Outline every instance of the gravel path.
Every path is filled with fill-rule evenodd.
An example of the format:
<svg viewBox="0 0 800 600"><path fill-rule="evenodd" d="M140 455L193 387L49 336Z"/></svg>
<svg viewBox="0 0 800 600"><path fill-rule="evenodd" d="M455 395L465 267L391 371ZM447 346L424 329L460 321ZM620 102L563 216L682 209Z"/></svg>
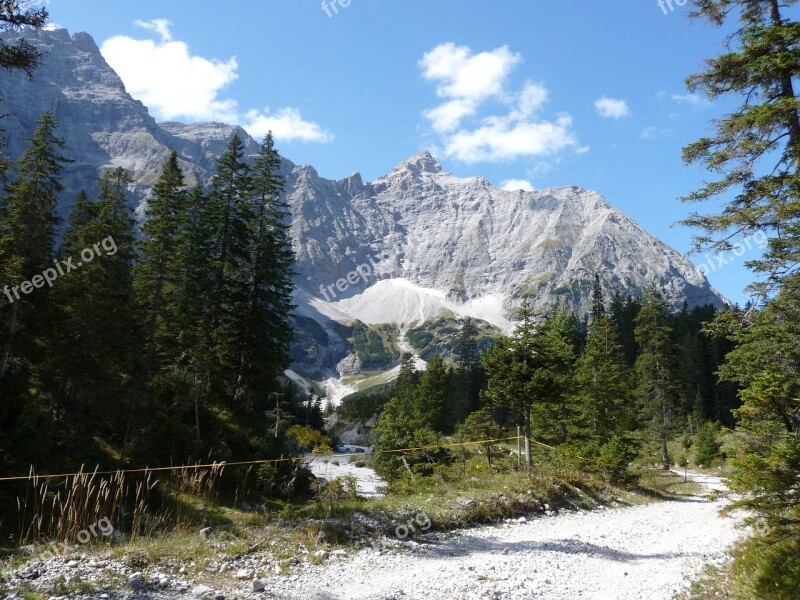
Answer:
<svg viewBox="0 0 800 600"><path fill-rule="evenodd" d="M734 518L720 518L719 512L727 502L690 498L627 508L575 512L458 531L450 534L429 534L425 543L384 539L356 552L320 550L302 560L292 559L288 571L271 556L226 557L207 565L199 578L177 562L163 565L168 572L149 569L142 574L116 560L75 554L32 561L11 575L8 597L0 584L0 599L20 600L16 592L24 582L46 593L59 581L71 581L78 576L83 582L100 584L107 592L56 596L52 600L356 600L523 599L666 600L685 587L706 563L726 560L725 549L745 532ZM718 477L691 475L708 490L725 489ZM329 476L337 473L333 465L317 464ZM111 576L128 585L101 585ZM423 513L415 522L420 529L428 525Z"/></svg>
<svg viewBox="0 0 800 600"><path fill-rule="evenodd" d="M288 577L273 577L265 581L268 594L277 598L312 600L401 599L466 599L475 598L540 599L653 600L672 598L706 563L724 560L726 548L744 533L734 518L721 518L718 513L726 502L695 498L598 512L569 513L523 523L466 530L432 544L405 543L407 552L388 552L378 549L365 549L346 559L310 567ZM709 488L720 488L720 479L703 475L701 481Z"/></svg>

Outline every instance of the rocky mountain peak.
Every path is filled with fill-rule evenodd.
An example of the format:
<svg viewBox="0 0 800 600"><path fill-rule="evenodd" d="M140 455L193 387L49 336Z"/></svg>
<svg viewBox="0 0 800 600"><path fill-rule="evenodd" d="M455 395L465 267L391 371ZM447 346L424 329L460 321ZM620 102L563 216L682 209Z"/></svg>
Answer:
<svg viewBox="0 0 800 600"><path fill-rule="evenodd" d="M414 175L419 175L424 173L429 174L436 174L444 171L439 163L427 149L419 152L408 159L398 164L394 171L411 171Z"/></svg>

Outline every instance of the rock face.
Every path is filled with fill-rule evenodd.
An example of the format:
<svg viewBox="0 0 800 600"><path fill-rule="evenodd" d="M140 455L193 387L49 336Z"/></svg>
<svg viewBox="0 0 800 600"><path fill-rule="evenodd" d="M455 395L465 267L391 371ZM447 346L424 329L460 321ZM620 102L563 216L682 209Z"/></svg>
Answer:
<svg viewBox="0 0 800 600"><path fill-rule="evenodd" d="M446 305L473 304L484 298L500 299L503 308L511 308L525 295L539 310L560 300L575 308L587 308L595 272L601 277L606 290L619 290L625 294L641 295L650 284L658 286L675 306L687 300L690 305L721 304L722 299L689 261L639 227L594 191L571 187L528 192L499 190L482 177L458 178L446 173L426 150L399 164L390 174L365 184L357 174L337 182L322 179L309 167L294 168L287 194L293 217L292 234L301 274L299 285L312 295L330 300L340 308L354 306L353 298L380 280L403 279L416 294L421 287ZM356 271L360 276L343 291L330 285Z"/></svg>
<svg viewBox="0 0 800 600"><path fill-rule="evenodd" d="M31 81L20 73L0 72L0 109L8 115L1 122L8 145L8 154L13 157L19 156L25 147L25 138L31 135L36 121L44 111L52 112L60 124L57 134L65 139L64 156L75 162L65 165L62 179L65 186L61 208L63 214L67 214L80 188L92 193L103 169L123 166L135 180L130 190L137 203L144 199L171 150L177 150L189 183L208 183L217 152L234 131L239 133L252 151L256 151L256 143L240 128L222 124L182 125L169 123L160 125L150 116L146 107L126 92L123 82L105 61L91 36L86 33L69 34L65 29L27 33L25 37L45 54ZM3 40L15 41L20 33L4 33Z"/></svg>
<svg viewBox="0 0 800 600"><path fill-rule="evenodd" d="M673 305L723 304L724 300L691 263L635 224L594 191L571 187L529 192L499 190L482 177L458 178L445 172L429 152L420 152L374 182L364 182L358 173L338 181L323 179L311 166L296 166L284 158L282 167L292 219L291 236L297 259L297 342L293 350L299 372L318 378L329 376L340 362L350 372L358 357L343 360L352 353L346 330L336 324L358 319L367 324L394 323L403 328L442 314L470 315L510 329L509 312L526 296L539 311L558 301L580 310L588 308L594 274L599 274L606 290L618 290L624 295L641 295L650 284L660 287ZM4 118L2 123L12 157L20 154L37 118L47 109L60 121L59 134L66 139L64 154L75 162L65 166L62 212L66 216L79 189L92 190L102 169L123 166L133 176L132 203L142 204L170 151L176 149L190 184L208 185L216 161L233 133L241 136L251 154L258 144L239 127L216 123L156 123L142 103L131 98L88 34L57 30L25 35L47 53L32 82L19 74L0 73Z"/></svg>

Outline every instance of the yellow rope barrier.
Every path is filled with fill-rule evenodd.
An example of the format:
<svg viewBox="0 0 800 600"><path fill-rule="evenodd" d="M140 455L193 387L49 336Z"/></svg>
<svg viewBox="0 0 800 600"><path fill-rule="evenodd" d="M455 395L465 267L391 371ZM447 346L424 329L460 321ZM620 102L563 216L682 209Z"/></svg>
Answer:
<svg viewBox="0 0 800 600"><path fill-rule="evenodd" d="M130 469L116 469L118 470L84 472L41 475L31 474L24 476L0 477L0 482L36 479L63 478L76 477L82 475L111 475L131 473L146 473L220 467L267 464L299 460L303 457L285 458L229 462L225 461L202 464ZM514 437L444 444L437 444L412 448L407 448L379 451L367 453L344 453L325 455L331 459L358 456L363 456L367 454L387 454L432 449L487 444L520 439L524 436L512 436ZM532 443L551 450L557 450L553 447L532 439Z"/></svg>

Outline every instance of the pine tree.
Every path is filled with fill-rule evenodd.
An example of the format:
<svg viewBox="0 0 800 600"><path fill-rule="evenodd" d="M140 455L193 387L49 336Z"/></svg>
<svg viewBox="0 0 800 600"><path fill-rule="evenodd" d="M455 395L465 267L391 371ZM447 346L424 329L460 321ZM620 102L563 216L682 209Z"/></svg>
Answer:
<svg viewBox="0 0 800 600"><path fill-rule="evenodd" d="M606 314L605 302L601 283L599 275L595 273L592 294L592 300L591 321L595 322Z"/></svg>
<svg viewBox="0 0 800 600"><path fill-rule="evenodd" d="M527 468L531 469L532 413L534 403L541 400L536 392L533 380L538 358L537 336L533 310L525 299L517 314L518 323L511 337L499 340L492 349L483 354L482 360L488 379L486 388L482 392L482 396L491 406L508 408L515 419L523 425L525 444L525 459Z"/></svg>
<svg viewBox="0 0 800 600"><path fill-rule="evenodd" d="M29 0L1 0L0 5L0 32L27 30L40 30L47 24L48 12L45 7L29 8ZM21 70L31 79L34 71L38 66L43 53L38 48L23 38L20 38L16 45L9 45L4 41L0 41L0 67L10 71Z"/></svg>
<svg viewBox="0 0 800 600"><path fill-rule="evenodd" d="M428 363L427 367L421 378L420 383L415 392L415 400L416 410L421 422L434 431L442 432L446 427L446 416L445 412L446 402L446 391L448 387L448 374L447 369L440 355L436 354Z"/></svg>
<svg viewBox="0 0 800 600"><path fill-rule="evenodd" d="M638 378L637 394L642 405L642 412L647 421L651 436L660 446L662 465L665 471L669 469L670 463L667 448L667 444L679 419L679 385L677 379L676 350L672 341L672 332L669 322L669 313L668 306L661 295L654 290L649 290L637 317L635 334L640 353L636 361L636 371Z"/></svg>
<svg viewBox="0 0 800 600"><path fill-rule="evenodd" d="M216 386L214 393L233 398L238 373L241 366L240 315L248 311L248 294L251 277L251 253L255 218L253 206L252 180L249 166L244 160L244 147L240 138L235 134L230 140L226 150L218 160L217 169L205 205L208 214L207 222L214 224L211 234L212 247L211 270L212 281L207 295L208 311L204 325L206 336L205 341L212 371L208 376Z"/></svg>
<svg viewBox="0 0 800 600"><path fill-rule="evenodd" d="M281 197L285 180L279 175L280 158L274 146L272 135L268 134L261 145L250 174L253 197L254 229L250 253L250 277L247 285L245 305L237 329L241 346L235 400L243 403L248 411L252 409L252 395L258 391L266 395L275 387L277 378L289 366L288 347L294 335L288 319L293 306L291 299L294 255L289 240L287 206Z"/></svg>
<svg viewBox="0 0 800 600"><path fill-rule="evenodd" d="M135 272L135 286L138 309L145 328L146 337L144 353L148 383L164 365L174 363L176 359L176 344L181 332L180 328L178 292L180 288L178 252L188 205L188 195L184 186L184 175L178 163L177 153L173 151L166 163L148 198L144 221L141 227L142 236L141 249Z"/></svg>
<svg viewBox="0 0 800 600"><path fill-rule="evenodd" d="M72 257L82 257L82 268L56 281L51 294L57 326L48 337L51 356L49 377L55 382L54 389L58 405L80 430L88 429L94 435L101 426L113 435L120 430L121 416L127 409L132 394L137 362L137 348L140 341L134 319L131 269L134 256L133 220L126 203L126 189L131 180L122 168L102 174L97 200L90 201L84 193L79 194L73 209L59 254L62 261ZM87 262L83 256L89 248L94 250L94 258Z"/></svg>
<svg viewBox="0 0 800 600"><path fill-rule="evenodd" d="M575 418L574 396L576 389L575 373L576 359L576 320L561 306L552 311L538 329L536 340L536 364L530 388L540 401L535 404L533 418L543 438L550 443L557 444L568 442L569 436L569 429Z"/></svg>
<svg viewBox="0 0 800 600"><path fill-rule="evenodd" d="M718 198L723 199L722 210L716 213L691 215L684 223L705 230L696 239L697 247L713 250L729 250L737 234L744 236L763 231L774 233L764 258L751 263L760 271L769 274L770 283L776 284L786 275L795 272L800 258L800 196L797 191L800 178L800 100L795 89L797 74L800 70L800 26L785 15L795 0L698 0L692 17L733 31L726 41L726 51L718 57L705 61L706 70L687 78L687 86L692 93L698 92L713 100L733 96L741 100L740 107L714 122L716 129L714 137L704 137L684 148L683 156L686 163L699 163L721 176L688 195L684 201L705 201Z"/></svg>
<svg viewBox="0 0 800 600"><path fill-rule="evenodd" d="M462 325L456 350L456 364L454 394L454 401L452 407L451 425L461 422L476 408L479 401L478 380L479 359L476 339L478 334L474 321L468 316Z"/></svg>
<svg viewBox="0 0 800 600"><path fill-rule="evenodd" d="M41 274L52 267L55 229L59 221L56 212L58 194L63 190L59 177L63 164L69 161L59 154L65 142L55 134L58 124L51 113L46 112L42 116L32 137L28 139L28 146L18 164L16 178L7 184L5 198L5 205L0 226L0 273L4 278L0 283L4 295L0 301L2 308L0 312L0 380L5 376L16 343L15 338L20 329L32 333L31 326L36 323L35 310L42 305L43 292L37 293L30 284L36 276L41 284Z"/></svg>
<svg viewBox="0 0 800 600"><path fill-rule="evenodd" d="M610 441L615 434L622 434L631 426L630 403L630 378L616 329L610 317L602 316L593 323L586 346L578 361L576 376L579 390L577 398L578 402L578 414L571 432L572 436L597 449Z"/></svg>

